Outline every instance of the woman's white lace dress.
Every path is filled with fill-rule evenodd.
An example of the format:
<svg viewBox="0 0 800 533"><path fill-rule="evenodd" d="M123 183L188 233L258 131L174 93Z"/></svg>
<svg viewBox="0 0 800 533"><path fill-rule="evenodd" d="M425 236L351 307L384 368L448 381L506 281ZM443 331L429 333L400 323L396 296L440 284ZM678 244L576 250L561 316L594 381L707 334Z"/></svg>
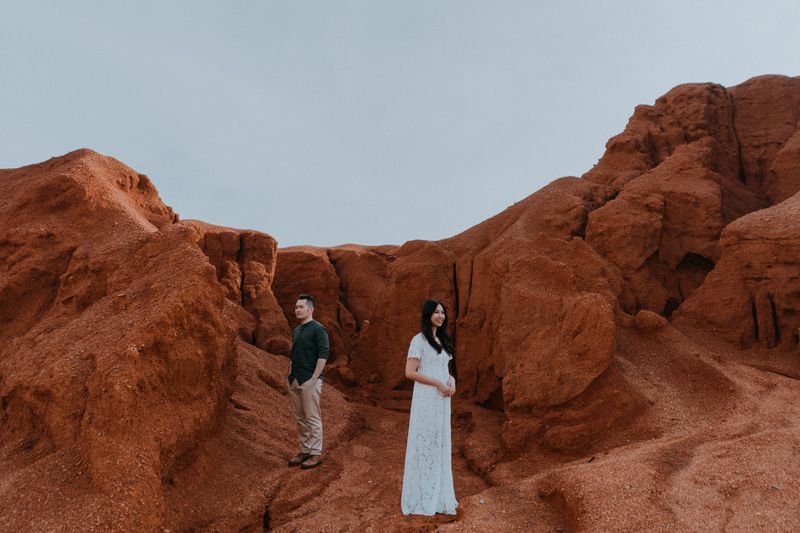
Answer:
<svg viewBox="0 0 800 533"><path fill-rule="evenodd" d="M432 515L436 513L456 514L457 503L454 492L451 459L451 398L442 396L436 387L415 382L412 397L401 501L402 514ZM411 341L407 356L420 358L419 372L447 384L449 379L448 362L452 357L443 349L439 354L430 344L420 332Z"/></svg>

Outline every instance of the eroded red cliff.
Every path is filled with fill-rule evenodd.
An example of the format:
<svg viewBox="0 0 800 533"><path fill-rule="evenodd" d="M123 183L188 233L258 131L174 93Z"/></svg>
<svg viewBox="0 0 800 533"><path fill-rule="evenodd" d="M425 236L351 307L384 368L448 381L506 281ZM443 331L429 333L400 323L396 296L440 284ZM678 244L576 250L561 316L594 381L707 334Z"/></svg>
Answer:
<svg viewBox="0 0 800 533"><path fill-rule="evenodd" d="M481 224L441 242L412 241L399 246L279 247L267 234L178 219L161 201L148 179L114 160L84 149L28 168L0 171L0 423L0 504L2 529L216 529L352 530L413 528L538 530L725 529L796 530L800 471L791 459L800 447L798 332L800 325L800 199L800 79L767 75L731 88L706 83L678 86L649 106L638 106L624 131L609 141L603 158L585 176L561 178ZM418 331L419 305L429 297L445 301L456 346L458 393L454 402L454 469L460 505L457 521L404 517L398 511L409 389L402 372L409 339ZM294 429L283 387L296 297L301 291L315 294L318 318L331 333L332 356L324 398L328 460L314 472L287 471L284 459L294 451Z"/></svg>

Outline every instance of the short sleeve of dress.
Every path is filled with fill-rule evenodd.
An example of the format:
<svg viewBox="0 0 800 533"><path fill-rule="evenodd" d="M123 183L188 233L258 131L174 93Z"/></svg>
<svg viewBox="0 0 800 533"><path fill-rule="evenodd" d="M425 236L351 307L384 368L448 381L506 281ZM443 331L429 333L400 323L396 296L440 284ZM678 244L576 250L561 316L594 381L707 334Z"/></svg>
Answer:
<svg viewBox="0 0 800 533"><path fill-rule="evenodd" d="M408 351L407 358L414 358L421 359L422 351L422 347L420 341L421 335L415 335L412 339Z"/></svg>

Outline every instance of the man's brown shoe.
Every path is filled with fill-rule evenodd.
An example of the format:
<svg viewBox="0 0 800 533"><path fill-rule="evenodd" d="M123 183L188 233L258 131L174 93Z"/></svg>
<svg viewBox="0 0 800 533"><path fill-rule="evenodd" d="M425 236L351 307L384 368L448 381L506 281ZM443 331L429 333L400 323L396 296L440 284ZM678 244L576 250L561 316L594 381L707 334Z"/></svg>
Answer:
<svg viewBox="0 0 800 533"><path fill-rule="evenodd" d="M309 469L314 468L322 464L323 461L321 455L310 455L306 460L302 462L301 467L303 469Z"/></svg>
<svg viewBox="0 0 800 533"><path fill-rule="evenodd" d="M288 467L296 467L301 465L305 461L311 457L311 455L307 453L300 453L288 461Z"/></svg>

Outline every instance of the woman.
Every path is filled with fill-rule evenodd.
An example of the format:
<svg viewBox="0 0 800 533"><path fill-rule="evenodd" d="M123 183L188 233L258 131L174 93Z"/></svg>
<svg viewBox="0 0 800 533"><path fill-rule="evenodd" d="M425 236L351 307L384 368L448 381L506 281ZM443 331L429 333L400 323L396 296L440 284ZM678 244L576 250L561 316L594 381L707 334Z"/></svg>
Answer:
<svg viewBox="0 0 800 533"><path fill-rule="evenodd" d="M436 513L456 514L457 503L454 492L451 462L451 427L450 422L451 408L450 397L455 393L455 379L449 373L448 366L454 352L451 342L446 333L446 315L444 305L437 300L428 300L422 306L421 331L411 340L406 363L406 377L414 381L401 501L402 514L432 515Z"/></svg>

